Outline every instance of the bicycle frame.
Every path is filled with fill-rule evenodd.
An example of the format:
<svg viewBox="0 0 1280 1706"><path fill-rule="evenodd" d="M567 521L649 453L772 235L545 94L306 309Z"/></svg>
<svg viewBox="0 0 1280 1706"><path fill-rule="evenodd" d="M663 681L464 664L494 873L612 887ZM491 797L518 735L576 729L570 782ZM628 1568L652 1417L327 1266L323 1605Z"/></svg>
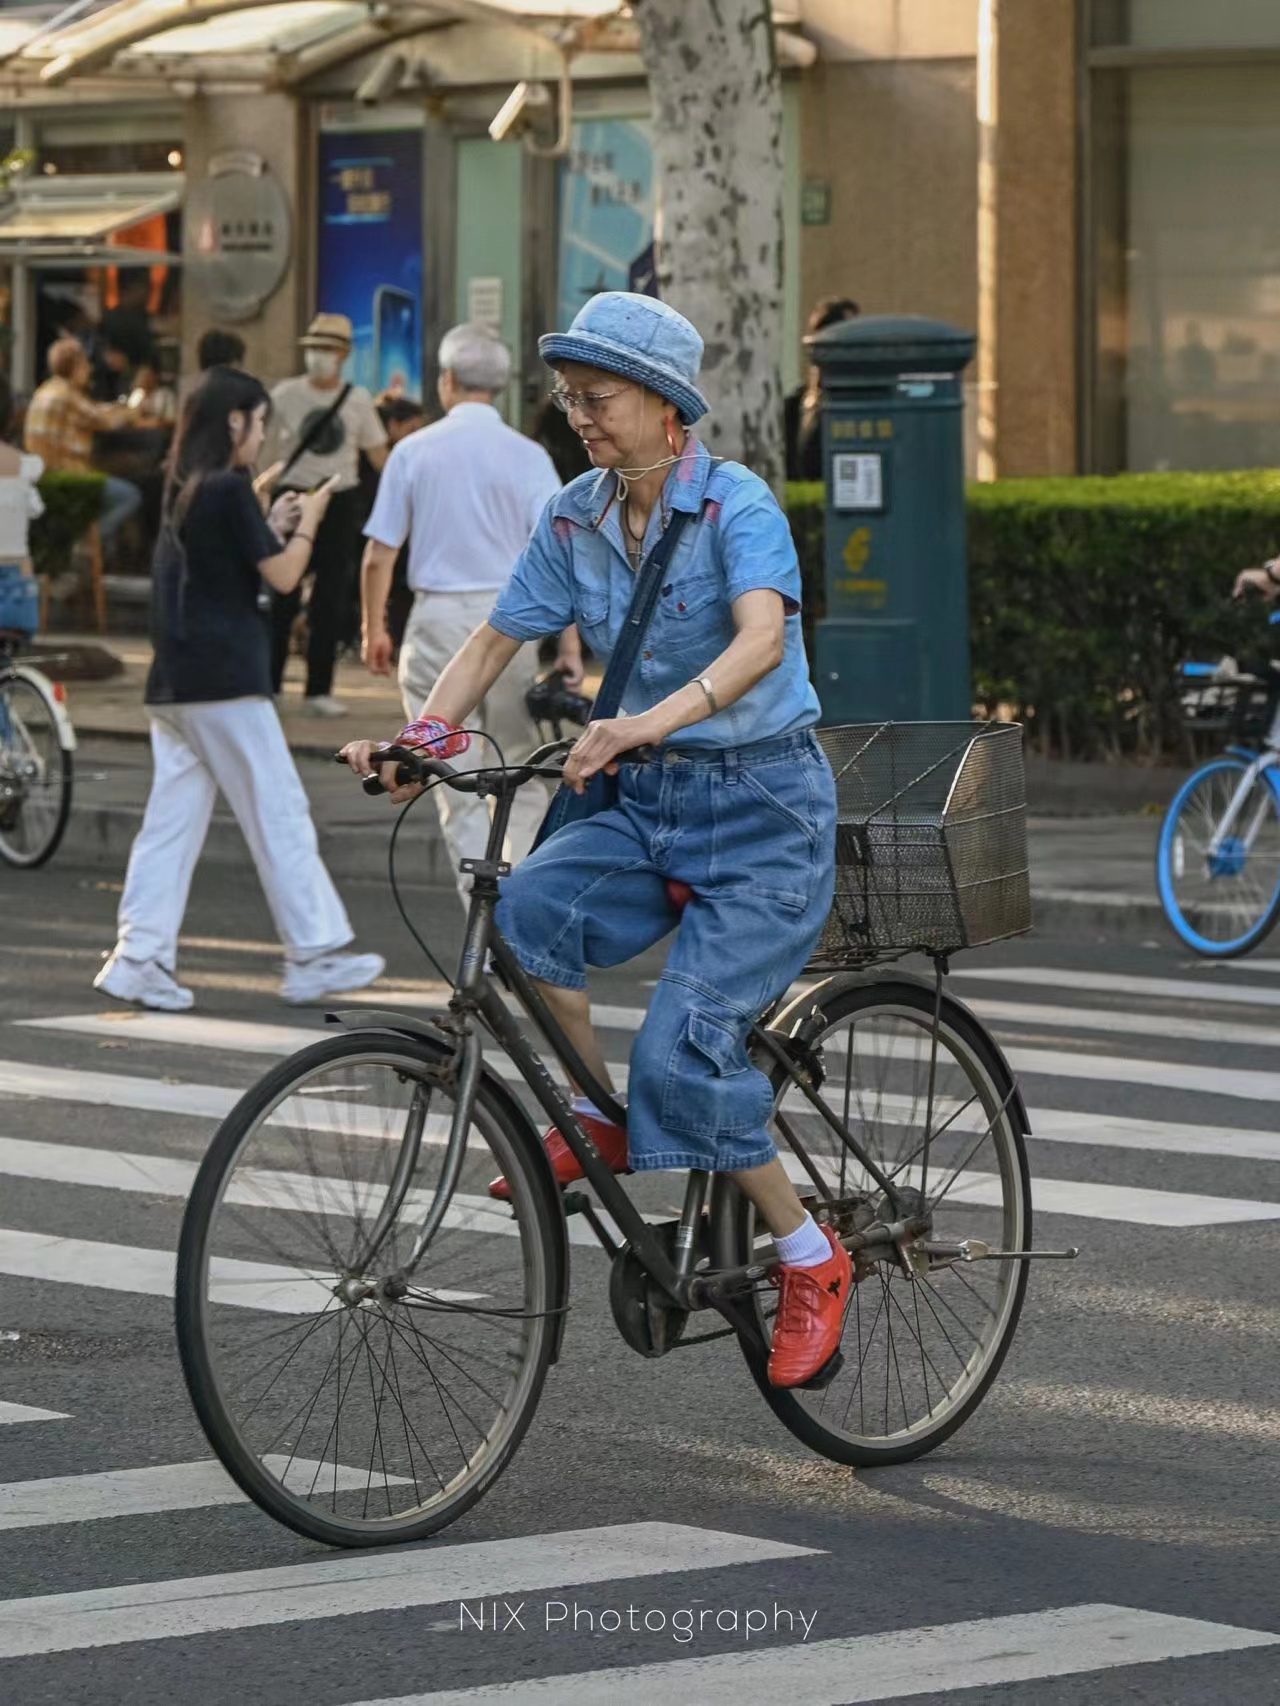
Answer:
<svg viewBox="0 0 1280 1706"><path fill-rule="evenodd" d="M1209 843L1207 854L1211 859L1221 852L1223 844L1232 833L1237 819L1259 780L1268 771L1280 764L1280 712L1278 710L1261 751L1256 753L1246 748L1228 748L1231 752L1247 760L1248 764ZM1247 851L1251 851L1269 812L1265 795L1259 802L1241 838Z"/></svg>
<svg viewBox="0 0 1280 1706"><path fill-rule="evenodd" d="M455 988L447 1010L436 1017L459 1040L454 1065L457 1086L451 1128L433 1202L396 1283L407 1282L443 1221L460 1176L483 1063L480 1037L474 1023L478 1018L519 1069L520 1075L581 1166L585 1177L644 1269L678 1310L691 1311L711 1307L721 1312L738 1333L759 1344L759 1329L735 1304L771 1273L776 1262L751 1263L736 1268L694 1273L698 1236L711 1176L706 1170L690 1171L672 1257L595 1148L485 970L487 955L564 1071L608 1118L624 1124L626 1113L603 1084L599 1083L496 928L494 914L499 895L499 878L511 869L500 857L516 788L528 779L528 766L509 773L487 772L475 791L494 795L495 805L485 859L463 861L462 870L473 876L473 888ZM885 1195L895 1214L892 1224L878 1224L844 1239L848 1248L892 1245L923 1229L923 1223L902 1217L899 1191L825 1105L786 1048L786 1041L765 1028L777 1004L754 1025L751 1036L780 1064ZM363 1262L371 1260L395 1218L415 1170L425 1121L411 1116L386 1200L370 1238ZM822 1196L834 1200L794 1132L783 1132ZM581 1209L606 1252L615 1256L619 1249L588 1203Z"/></svg>

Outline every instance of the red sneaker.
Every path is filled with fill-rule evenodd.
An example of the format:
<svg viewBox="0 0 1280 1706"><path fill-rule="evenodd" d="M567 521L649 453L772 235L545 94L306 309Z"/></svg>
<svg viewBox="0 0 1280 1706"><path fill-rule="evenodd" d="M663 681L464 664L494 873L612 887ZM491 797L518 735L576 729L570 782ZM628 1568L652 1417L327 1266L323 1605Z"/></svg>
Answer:
<svg viewBox="0 0 1280 1706"><path fill-rule="evenodd" d="M833 1249L830 1258L815 1266L780 1265L771 1279L780 1292L768 1364L768 1379L776 1387L804 1386L822 1372L837 1354L846 1302L852 1281L852 1261L830 1228L820 1228Z"/></svg>
<svg viewBox="0 0 1280 1706"><path fill-rule="evenodd" d="M629 1171L627 1163L627 1140L625 1130L613 1123L590 1115L578 1115L579 1122L613 1172L618 1173ZM558 1185L563 1187L583 1177L583 1170L558 1129L553 1127L544 1134L543 1144ZM499 1177L488 1186L490 1196L503 1201L511 1200L505 1178Z"/></svg>

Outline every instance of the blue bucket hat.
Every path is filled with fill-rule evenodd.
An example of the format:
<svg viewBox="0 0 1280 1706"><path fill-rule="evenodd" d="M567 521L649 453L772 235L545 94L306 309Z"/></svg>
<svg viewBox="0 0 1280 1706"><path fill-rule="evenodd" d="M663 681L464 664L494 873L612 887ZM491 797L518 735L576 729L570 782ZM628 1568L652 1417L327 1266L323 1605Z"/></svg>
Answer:
<svg viewBox="0 0 1280 1706"><path fill-rule="evenodd" d="M690 426L708 411L708 403L696 385L704 349L702 337L686 318L658 299L637 293L615 291L596 294L577 313L568 332L547 334L539 339L539 353L548 364L575 360L635 381L675 404L684 423Z"/></svg>

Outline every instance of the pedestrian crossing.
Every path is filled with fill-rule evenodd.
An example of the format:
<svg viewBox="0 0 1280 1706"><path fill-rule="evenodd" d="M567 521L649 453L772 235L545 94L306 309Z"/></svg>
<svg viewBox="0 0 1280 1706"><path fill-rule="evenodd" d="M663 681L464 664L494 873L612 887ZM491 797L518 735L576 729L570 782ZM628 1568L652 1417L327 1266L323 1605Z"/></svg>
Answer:
<svg viewBox="0 0 1280 1706"><path fill-rule="evenodd" d="M804 1706L849 1706L935 1692L1098 1673L1112 1668L1274 1646L1280 1637L1263 1632L1103 1604L1089 1605L817 1642L800 1650L779 1647L750 1656L735 1654L555 1676L493 1688L448 1690L363 1702L361 1706L476 1706L483 1700L507 1706L649 1706L658 1689L702 1706L770 1706L777 1700L802 1701Z"/></svg>
<svg viewBox="0 0 1280 1706"><path fill-rule="evenodd" d="M77 1659L109 1666L99 1698L151 1698L132 1689L158 1651L198 1639L215 1659L223 1643L312 1631L331 1654L343 1651L343 1628L393 1613L455 1640L461 1604L519 1605L543 1619L549 1606L684 1606L773 1607L791 1570L834 1567L821 1546L710 1523L624 1522L487 1539L445 1538L428 1548L314 1557L278 1566L200 1572L199 1537L210 1513L266 1526L220 1464L185 1447L141 1462L99 1447L91 1466L76 1474L63 1454L0 1480L0 1533L11 1558L25 1544L190 1522L192 1572L120 1569L107 1583L0 1597L0 1699L6 1698L5 1668ZM1280 1131L1270 1109L1280 1085L1267 1054L1280 1040L1280 985L1111 976L1020 965L963 986L1024 1079L1033 1125L1033 1209L1045 1244L1088 1243L1114 1227L1204 1233L1280 1220ZM314 1024L205 1015L108 1014L75 1008L0 1027L0 1292L15 1329L27 1300L88 1299L105 1311L131 1296L168 1301L174 1288L173 1226L211 1132L266 1065L333 1031ZM398 1689L346 1683L341 1706L451 1706L490 1701L545 1706L637 1706L673 1694L699 1706L775 1706L780 1698L833 1706L1080 1677L1095 1698L1107 1673L1133 1666L1223 1665L1221 1698L1233 1696L1235 1667L1280 1645L1280 1632L1183 1613L1198 1606L1047 1600L1038 1608L912 1623L865 1614L845 1591L804 1638L799 1627L717 1646L633 1644L616 1662L602 1631L570 1648L539 1648L493 1673L472 1647ZM0 1435L6 1443L46 1440L84 1427L86 1405L46 1371L0 1361ZM333 1277L220 1256L213 1273L216 1300L287 1317L322 1311ZM350 1180L247 1169L235 1179L233 1204L287 1216L352 1205ZM337 1457L272 1462L291 1486L366 1487L369 1465ZM465 1237L510 1239L510 1213L479 1194L455 1196L446 1225ZM614 1004L598 1011L620 1079L642 1008ZM1000 1200L998 1180L963 1169L954 1191L976 1205ZM576 1263L598 1248L587 1226L571 1221ZM190 1706L214 1706L221 1696L197 1680ZM385 1110L368 1107L367 1130L385 1133ZM424 1141L442 1143L446 1128L433 1116ZM1177 1122L1160 1117L1171 1092L1179 1096ZM444 1301L482 1295L459 1288L436 1294Z"/></svg>

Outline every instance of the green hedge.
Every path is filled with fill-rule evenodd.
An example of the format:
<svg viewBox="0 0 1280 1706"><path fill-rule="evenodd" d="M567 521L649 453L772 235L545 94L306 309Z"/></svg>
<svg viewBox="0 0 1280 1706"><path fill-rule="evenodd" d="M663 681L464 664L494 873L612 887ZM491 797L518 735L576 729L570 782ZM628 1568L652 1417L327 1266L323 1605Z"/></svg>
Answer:
<svg viewBox="0 0 1280 1706"><path fill-rule="evenodd" d="M72 549L101 511L104 475L56 470L42 474L38 488L45 505L45 514L32 524L30 531L31 554L36 573L55 575L65 571L70 564Z"/></svg>
<svg viewBox="0 0 1280 1706"><path fill-rule="evenodd" d="M971 486L968 491L969 582L975 699L988 714L1015 715L1026 724L1034 748L1069 758L1186 756L1176 688L1176 669L1184 659L1258 655L1267 639L1258 609L1236 610L1227 598L1235 570L1280 552L1280 473L1248 471L1011 480ZM821 486L791 486L787 504L801 559L811 622L822 614Z"/></svg>

